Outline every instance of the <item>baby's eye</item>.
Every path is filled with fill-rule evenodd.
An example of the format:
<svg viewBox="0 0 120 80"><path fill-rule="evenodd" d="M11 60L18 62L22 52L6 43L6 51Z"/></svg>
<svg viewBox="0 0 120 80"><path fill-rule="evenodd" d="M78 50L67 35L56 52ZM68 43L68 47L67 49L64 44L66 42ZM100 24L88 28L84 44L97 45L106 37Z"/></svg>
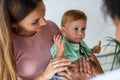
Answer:
<svg viewBox="0 0 120 80"><path fill-rule="evenodd" d="M87 28L82 28L82 31L85 31L86 29Z"/></svg>
<svg viewBox="0 0 120 80"><path fill-rule="evenodd" d="M78 29L80 29L76 27L76 28L73 29L77 31Z"/></svg>

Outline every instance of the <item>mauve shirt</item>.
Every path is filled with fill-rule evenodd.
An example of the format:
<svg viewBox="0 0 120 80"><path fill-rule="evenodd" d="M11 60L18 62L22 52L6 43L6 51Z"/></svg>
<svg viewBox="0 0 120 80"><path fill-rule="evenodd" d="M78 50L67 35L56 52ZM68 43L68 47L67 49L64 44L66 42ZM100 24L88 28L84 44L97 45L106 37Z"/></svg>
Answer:
<svg viewBox="0 0 120 80"><path fill-rule="evenodd" d="M13 34L13 40L14 48L15 60L18 74L19 78L21 78L23 80L33 80L35 76L36 77L39 74L44 71L48 64L51 58L52 58L50 53L50 49L53 43L53 35L57 34L61 34L60 30L59 29L56 24L51 21L47 21L47 25L44 27L43 28L40 32L37 32L34 36L30 37L23 37Z"/></svg>

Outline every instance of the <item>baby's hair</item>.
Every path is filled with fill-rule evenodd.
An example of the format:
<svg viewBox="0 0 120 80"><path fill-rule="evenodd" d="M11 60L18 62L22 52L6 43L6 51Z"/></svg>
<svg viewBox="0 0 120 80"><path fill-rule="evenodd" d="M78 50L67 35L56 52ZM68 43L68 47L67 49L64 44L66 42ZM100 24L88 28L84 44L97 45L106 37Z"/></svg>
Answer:
<svg viewBox="0 0 120 80"><path fill-rule="evenodd" d="M84 12L80 11L81 10L76 10L72 9L74 10L69 10L64 13L61 20L61 26L63 26L67 23L69 23L73 21L79 20L80 19L87 20L87 17Z"/></svg>

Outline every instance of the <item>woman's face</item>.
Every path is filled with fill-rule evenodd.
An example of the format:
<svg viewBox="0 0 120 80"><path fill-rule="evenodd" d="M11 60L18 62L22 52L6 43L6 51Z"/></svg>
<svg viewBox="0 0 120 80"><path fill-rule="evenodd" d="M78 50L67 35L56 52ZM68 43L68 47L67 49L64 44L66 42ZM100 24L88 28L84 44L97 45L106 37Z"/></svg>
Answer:
<svg viewBox="0 0 120 80"><path fill-rule="evenodd" d="M114 20L116 26L116 30L115 33L116 39L120 41L120 19L116 16L115 15Z"/></svg>
<svg viewBox="0 0 120 80"><path fill-rule="evenodd" d="M116 34L115 32L117 40L119 40L120 42L120 25L116 27Z"/></svg>
<svg viewBox="0 0 120 80"><path fill-rule="evenodd" d="M39 3L37 7L29 14L22 20L16 24L19 30L17 31L20 31L16 34L24 36L29 36L36 32L41 31L44 26L45 24L46 26L46 21L44 17L45 15L45 7L43 3Z"/></svg>

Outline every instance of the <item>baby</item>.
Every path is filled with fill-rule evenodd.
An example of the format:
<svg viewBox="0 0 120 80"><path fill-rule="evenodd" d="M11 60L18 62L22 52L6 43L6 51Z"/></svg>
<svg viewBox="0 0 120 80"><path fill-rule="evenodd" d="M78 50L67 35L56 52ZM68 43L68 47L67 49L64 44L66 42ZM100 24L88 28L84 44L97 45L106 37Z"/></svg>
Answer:
<svg viewBox="0 0 120 80"><path fill-rule="evenodd" d="M87 17L84 12L83 12L79 10L68 10L67 13L66 11L62 17L61 24L61 30L63 34L63 37L59 35L54 35L53 39L55 44L53 44L52 48L51 46L51 51L50 49L53 58L56 57L64 57L62 56L69 58L71 58L73 63L80 58L88 58L88 55L87 57L86 52L93 53L99 53L101 50L101 40L98 45L97 45L91 49L88 47L83 39L85 38L85 33L87 21Z"/></svg>

